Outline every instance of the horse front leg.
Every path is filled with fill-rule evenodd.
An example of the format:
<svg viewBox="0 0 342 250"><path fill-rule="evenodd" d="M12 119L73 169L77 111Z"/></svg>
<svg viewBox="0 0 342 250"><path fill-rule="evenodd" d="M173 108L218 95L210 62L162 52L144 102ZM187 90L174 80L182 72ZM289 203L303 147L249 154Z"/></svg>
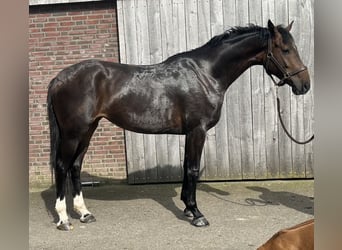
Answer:
<svg viewBox="0 0 342 250"><path fill-rule="evenodd" d="M205 140L206 132L202 127L196 128L186 135L185 151L184 168L184 174L182 190L181 195L181 199L185 204L186 208L185 208L184 212L186 216L193 216L192 225L199 227L210 225L204 216L199 210L197 206L196 197L196 187L199 176L200 164L201 156Z"/></svg>

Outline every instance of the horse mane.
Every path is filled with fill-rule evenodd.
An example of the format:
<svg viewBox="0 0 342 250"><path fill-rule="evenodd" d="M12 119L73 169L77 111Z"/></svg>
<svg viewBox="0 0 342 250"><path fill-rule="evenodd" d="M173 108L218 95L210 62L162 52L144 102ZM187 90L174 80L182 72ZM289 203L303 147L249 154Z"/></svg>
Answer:
<svg viewBox="0 0 342 250"><path fill-rule="evenodd" d="M238 36L251 33L259 33L261 39L263 40L269 37L270 33L268 29L263 27L258 26L253 24L249 24L248 26L243 26L245 27L238 26L232 27L223 33L219 35L215 36L211 39L205 44L203 46L215 47L221 45L222 43L229 42L229 40L236 38Z"/></svg>
<svg viewBox="0 0 342 250"><path fill-rule="evenodd" d="M232 27L223 32L222 34L212 37L208 42L201 46L192 50L178 53L169 57L164 61L169 61L182 56L199 50L203 48L214 48L223 44L224 43L233 42L240 37L244 35L252 34L257 34L262 42L266 42L271 35L271 33L268 28L263 27L253 24L249 24L246 26L238 26ZM276 27L281 34L285 43L291 39L293 39L291 35L281 24Z"/></svg>

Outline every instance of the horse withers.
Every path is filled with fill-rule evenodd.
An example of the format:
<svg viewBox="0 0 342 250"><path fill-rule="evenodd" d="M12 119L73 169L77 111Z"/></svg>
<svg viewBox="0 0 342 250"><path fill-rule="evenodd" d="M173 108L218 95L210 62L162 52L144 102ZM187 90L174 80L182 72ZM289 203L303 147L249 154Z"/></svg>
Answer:
<svg viewBox="0 0 342 250"><path fill-rule="evenodd" d="M196 198L196 184L199 178L200 160L207 131L218 122L226 90L245 70L254 65L263 65L267 73L280 79L279 85L288 84L295 95L306 94L310 88L309 74L298 54L293 37L289 33L292 23L286 27L273 25L269 20L267 28L252 25L245 27L234 27L215 37L202 46L193 50L177 54L158 64L152 65L131 65L95 60L86 60L63 69L49 84L47 101L51 140L51 164L55 172L56 192L57 197L55 207L59 217L57 228L63 230L70 230L72 227L67 215L65 198L67 176L71 177L74 208L80 215L81 222L87 223L95 221L95 218L85 205L81 188L80 174L83 160L91 138L100 119L104 118L124 129L140 133L153 134L178 134L186 136L185 142L184 171L181 198L185 205L184 215L193 217L192 224L199 227L210 225L198 208Z"/></svg>

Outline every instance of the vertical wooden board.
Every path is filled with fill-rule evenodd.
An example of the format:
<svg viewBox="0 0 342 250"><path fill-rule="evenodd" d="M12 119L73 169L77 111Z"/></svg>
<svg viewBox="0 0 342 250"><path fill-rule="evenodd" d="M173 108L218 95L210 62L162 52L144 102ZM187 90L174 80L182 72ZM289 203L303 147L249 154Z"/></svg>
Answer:
<svg viewBox="0 0 342 250"><path fill-rule="evenodd" d="M187 0L174 0L174 2L177 2L177 11L178 17L177 21L178 27L178 50L181 51L186 51L187 47L186 34L186 27L185 6L185 1ZM181 166L182 174L184 175L183 169L185 153L185 136L183 135L179 137L179 139L180 149L179 147Z"/></svg>
<svg viewBox="0 0 342 250"><path fill-rule="evenodd" d="M132 172L134 177L134 183L146 183L146 173L144 155L144 145L143 134L135 134L131 136L133 148L132 146L132 156L133 168Z"/></svg>
<svg viewBox="0 0 342 250"><path fill-rule="evenodd" d="M174 54L174 48L175 46L173 34L174 34L174 30L172 28L172 0L164 0L160 1L160 16L161 30L162 52L163 60Z"/></svg>
<svg viewBox="0 0 342 250"><path fill-rule="evenodd" d="M279 178L279 148L278 125L277 121L276 100L275 98L276 94L276 90L273 83L264 70L264 84L265 122L265 136L266 156L266 160L267 178ZM263 26L267 27L268 18L274 22L275 16L275 6L275 2L272 0L262 0L262 8Z"/></svg>
<svg viewBox="0 0 342 250"><path fill-rule="evenodd" d="M216 150L217 160L216 158L217 166L217 179L225 179L229 178L229 151L228 142L227 121L227 101L225 97L222 107L220 122L217 123L216 128L215 138L216 144Z"/></svg>
<svg viewBox="0 0 342 250"><path fill-rule="evenodd" d="M223 0L210 0L210 20L211 32L212 36L218 35L222 33L224 31L223 14Z"/></svg>
<svg viewBox="0 0 342 250"><path fill-rule="evenodd" d="M167 139L168 153L168 163L170 167L169 172L170 170L170 181L178 181L182 180L181 161L180 163L179 136L177 135L168 135Z"/></svg>
<svg viewBox="0 0 342 250"><path fill-rule="evenodd" d="M197 4L197 0L186 0L185 3L185 11L186 31L186 38L187 50L195 49L198 45L198 21Z"/></svg>
<svg viewBox="0 0 342 250"><path fill-rule="evenodd" d="M127 43L126 38L125 24L127 16L124 15L124 9L125 5L124 4L124 0L118 0L117 3L117 12L119 35L119 42L120 58L120 62L123 63L127 63L126 46ZM133 157L133 151L131 133L125 130L125 135L126 157L127 179L127 180L129 184L133 184L134 182L134 167L132 159Z"/></svg>
<svg viewBox="0 0 342 250"><path fill-rule="evenodd" d="M235 0L225 0L222 2L223 10L223 21L224 29L226 30L230 28L231 27L235 26L236 22L236 13L235 11L236 7Z"/></svg>
<svg viewBox="0 0 342 250"><path fill-rule="evenodd" d="M125 130L125 136L126 154L126 158L127 176L127 180L129 184L134 184L134 170L133 153L133 149L132 134L128 132L130 131Z"/></svg>
<svg viewBox="0 0 342 250"><path fill-rule="evenodd" d="M137 53L138 54L136 43L137 39L136 34L136 30L135 9L135 5L134 0L127 0L123 2L122 8L123 12L123 18L125 21L123 27L124 25L125 35L125 41L127 41L125 45L125 50L126 54L127 62L132 63L138 63Z"/></svg>
<svg viewBox="0 0 342 250"><path fill-rule="evenodd" d="M148 12L149 14L148 23L151 28L149 31L150 39L150 44L151 58L151 63L159 63L164 60L163 53L163 47L166 47L163 43L162 36L162 32L166 32L161 30L166 27L162 27L161 16L160 1L149 1L148 6ZM157 162L158 180L155 181L168 181L170 178L170 170L168 167L168 160L167 135L155 135L155 148L154 148L156 155Z"/></svg>
<svg viewBox="0 0 342 250"><path fill-rule="evenodd" d="M138 64L150 64L151 62L150 40L150 36L149 14L149 8L147 0L137 0L137 9L138 13L137 18L137 32L139 33L138 40L138 48L140 59ZM142 138L143 138L144 148L144 155L146 183L155 182L158 178L157 160L156 155L156 150L155 135L144 134Z"/></svg>
<svg viewBox="0 0 342 250"><path fill-rule="evenodd" d="M282 128L279 126L279 155L280 159L279 178L286 178L293 175L292 154L292 145L291 141L287 136ZM284 87L279 87L278 94L281 104L281 113L285 125L291 132L291 91L288 85L282 86ZM287 0L280 1L276 1L275 8L275 25L281 24L286 25L289 23L288 16L289 13Z"/></svg>
<svg viewBox="0 0 342 250"><path fill-rule="evenodd" d="M241 162L241 153L240 126L239 111L240 107L239 105L238 86L235 81L228 89L226 95L226 111L228 143L229 157L229 179L242 179ZM236 15L235 8L236 10L235 0L227 0L223 2L223 17L225 29L227 29L236 25Z"/></svg>
<svg viewBox="0 0 342 250"><path fill-rule="evenodd" d="M291 32L297 44L299 54L302 59L303 63L307 65L309 72L312 67L310 57L313 63L313 20L312 16L313 8L311 1L295 1L291 0L289 3L290 14L289 12L290 21L295 20ZM292 95L291 106L291 112L292 132L294 136L300 140L308 139L312 133L313 97L312 95L313 91L311 91L304 96L296 96ZM294 177L313 177L312 168L312 142L308 145L299 145L293 142L292 144L293 164Z"/></svg>
<svg viewBox="0 0 342 250"><path fill-rule="evenodd" d="M205 168L204 177L202 174L201 180L210 180L214 179L217 175L216 153L215 132L215 128L211 128L207 133L206 140L204 145L202 158L204 164L203 168ZM198 4L197 9L198 19L197 17L198 23L198 46L200 46L207 42L211 38L211 34L210 19L211 18L210 13L211 8L209 0L198 0L197 3Z"/></svg>
<svg viewBox="0 0 342 250"><path fill-rule="evenodd" d="M173 5L172 0L165 0L160 2L160 6L161 16L160 14L161 22L161 27L162 49L162 54L163 60L174 54L179 52L175 45L179 43L177 42L174 34L178 32L178 29L174 29L173 22ZM169 175L168 181L179 181L181 178L180 157L179 152L179 136L173 135L162 136L166 139L167 149L167 165L168 167L167 171Z"/></svg>
<svg viewBox="0 0 342 250"><path fill-rule="evenodd" d="M150 62L149 38L147 30L148 30L147 7L147 0L135 0L135 14L136 40L137 56L137 60L136 64L149 64ZM142 158L141 162L145 165L143 169L139 164L139 170L138 168L139 175L143 176L140 172L145 171L144 175L144 179L138 179L139 183L147 182L151 181L152 176L156 176L155 163L155 158L153 157L154 151L153 135L139 135L132 132L135 141L134 145L139 148L139 159ZM133 61L129 63L134 63Z"/></svg>
<svg viewBox="0 0 342 250"><path fill-rule="evenodd" d="M300 25L297 23L294 24L291 32L298 48L299 56L310 52L307 49L305 40L307 40L306 33L306 27L304 18L303 13L305 11L302 5L297 2L289 1L289 21L294 20L301 20ZM292 135L299 140L304 140L304 96L296 96L292 94L291 97L291 119ZM293 173L294 177L305 177L305 146L297 144L292 141L293 169Z"/></svg>
<svg viewBox="0 0 342 250"><path fill-rule="evenodd" d="M186 50L186 28L185 11L184 0L173 0L172 2L173 6L172 17L172 25L174 33L173 34L175 42L175 52L181 52Z"/></svg>
<svg viewBox="0 0 342 250"><path fill-rule="evenodd" d="M186 31L186 50L191 50L198 47L199 45L199 30L198 23L199 25L198 14L198 4L197 0L186 0L188 1L184 1L185 27ZM206 155L204 149L203 151L200 164L200 179L205 181L206 171L205 159Z"/></svg>
<svg viewBox="0 0 342 250"><path fill-rule="evenodd" d="M197 10L198 16L198 45L200 46L207 42L211 37L210 21L211 15L210 14L211 7L209 1L210 0L197 0L198 4Z"/></svg>
<svg viewBox="0 0 342 250"><path fill-rule="evenodd" d="M221 113L221 117L218 123L215 127L216 155L217 175L216 179L226 179L229 175L229 154L228 145L227 122L227 103L225 97L222 107ZM225 30L224 23L224 14L223 1L219 0L215 1L211 0L210 3L211 6L210 11L210 19L211 31L212 37L216 35L222 34Z"/></svg>
<svg viewBox="0 0 342 250"><path fill-rule="evenodd" d="M229 175L231 179L242 179L242 167L241 163L242 151L241 153L240 115L239 94L238 90L239 88L238 83L233 83L228 89L226 94L227 104L227 127L228 137L229 159ZM226 28L229 28L237 25L236 15L237 17L236 8L236 4L235 0L229 0L224 2L224 21Z"/></svg>
<svg viewBox="0 0 342 250"><path fill-rule="evenodd" d="M204 154L205 158L204 158L206 170L206 174L205 179L208 180L213 180L217 179L217 161L216 163L217 156L216 147L215 132L215 128L211 128L207 133L206 141L204 147Z"/></svg>
<svg viewBox="0 0 342 250"><path fill-rule="evenodd" d="M251 91L250 72L250 68L237 79L235 84L239 85L238 86L240 113L241 152L242 158L241 156L242 173L243 179L250 179L254 178L254 166L253 143L252 116L251 105ZM245 26L249 23L248 12L248 0L241 0L236 2L237 20L237 24L241 26Z"/></svg>
<svg viewBox="0 0 342 250"><path fill-rule="evenodd" d="M156 150L155 140L155 136L151 135L145 135L143 136L144 148L144 159L146 175L146 183L154 182L154 181L158 179L158 173L157 164L156 153L155 148Z"/></svg>
<svg viewBox="0 0 342 250"><path fill-rule="evenodd" d="M125 36L126 38L124 25L125 21L123 6L123 1L125 0L118 0L117 3L117 10L118 26L118 30L121 32L118 32L119 40L119 51L120 51L119 55L120 61L121 63L125 63L127 62L126 55L126 41Z"/></svg>
<svg viewBox="0 0 342 250"><path fill-rule="evenodd" d="M160 15L159 0L155 0L157 1L148 1L148 23L149 31L148 29L149 36L150 58L150 62L152 63L156 63L161 62L163 58L162 55L162 49L161 32Z"/></svg>
<svg viewBox="0 0 342 250"><path fill-rule="evenodd" d="M241 159L241 155L240 124L239 114L240 116L239 107L239 99L237 85L232 84L228 89L227 102L227 123L228 137L229 159L229 175L231 179L242 179Z"/></svg>
<svg viewBox="0 0 342 250"><path fill-rule="evenodd" d="M306 46L305 47L309 50L302 57L303 62L307 65L310 76L311 84L311 89L304 97L304 121L305 139L310 138L314 131L313 127L314 117L314 4L313 0L303 2L306 15L303 18L305 22L306 27L306 31L305 36ZM306 177L310 178L314 177L313 150L313 146L314 142L305 145L305 167Z"/></svg>
<svg viewBox="0 0 342 250"><path fill-rule="evenodd" d="M303 96L296 96L291 93L291 134L300 141L304 140L304 122L303 118L304 98ZM305 165L304 146L296 143L292 142L292 173L294 177L305 177ZM304 25L298 25L294 24L292 27L291 33L295 41L298 48L299 55L302 55L303 47L304 43L302 34ZM299 4L298 1L289 1L289 22L293 20L297 20L301 19L302 5Z"/></svg>
<svg viewBox="0 0 342 250"><path fill-rule="evenodd" d="M150 51L149 42L148 21L147 17L148 15L147 4L147 0L135 0L135 6L136 12L135 10L136 38L136 42L137 52L138 62L137 62L139 65L144 64L150 64Z"/></svg>
<svg viewBox="0 0 342 250"><path fill-rule="evenodd" d="M178 21L179 9L179 1L167 0L165 3L161 4L161 20L162 28L164 24L166 30L162 29L162 37L164 37L162 44L163 44L163 59L170 56L180 52L181 51L179 38L179 34L181 31L178 26ZM179 141L181 136L175 135L167 135L168 160L170 175L170 181L180 181L182 176L180 152L179 148L180 146ZM183 9L184 12L184 6Z"/></svg>
<svg viewBox="0 0 342 250"><path fill-rule="evenodd" d="M170 171L168 159L168 150L167 139L167 135L156 135L155 138L156 142L155 140L156 150L155 150L157 161L158 181L158 182L162 182L171 180L170 179Z"/></svg>
<svg viewBox="0 0 342 250"><path fill-rule="evenodd" d="M184 135L179 137L179 151L180 157L181 171L183 177L184 175L184 165L185 149L185 137Z"/></svg>
<svg viewBox="0 0 342 250"><path fill-rule="evenodd" d="M267 178L266 160L265 119L264 81L263 72L263 66L256 66L251 68L252 104L252 111L253 137L254 159L254 168L255 178ZM263 22L262 17L262 0L249 1L249 13L250 23L262 26Z"/></svg>
<svg viewBox="0 0 342 250"><path fill-rule="evenodd" d="M184 0L172 0L172 29L174 44L174 49L173 53L182 52L186 50L186 34L185 17L185 13ZM179 162L179 173L175 168L176 175L179 175L181 180L183 173L184 151L185 140L185 136L170 136L169 142L174 144L178 144L178 149L175 148L175 155L180 159L174 159L174 163L170 164L176 164L176 162ZM173 178L172 181L176 181ZM170 160L170 154L169 157Z"/></svg>
<svg viewBox="0 0 342 250"><path fill-rule="evenodd" d="M128 156L131 154L130 164L128 164L129 177L129 182L133 181L135 183L144 183L146 180L145 172L144 153L143 136L134 134L132 132L126 131L126 142L127 152L131 152ZM122 8L123 12L123 16L125 33L125 40L130 42L125 44L126 58L126 62L131 63L138 64L139 62L138 58L136 26L136 11L135 0L129 0L127 1L123 1Z"/></svg>

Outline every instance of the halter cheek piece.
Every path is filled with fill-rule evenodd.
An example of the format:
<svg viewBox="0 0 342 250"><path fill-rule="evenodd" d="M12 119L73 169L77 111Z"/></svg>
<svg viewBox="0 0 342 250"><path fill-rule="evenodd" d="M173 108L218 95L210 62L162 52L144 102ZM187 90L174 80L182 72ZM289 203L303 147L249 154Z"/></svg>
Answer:
<svg viewBox="0 0 342 250"><path fill-rule="evenodd" d="M305 66L293 72L289 73L284 66L282 66L279 62L274 56L272 52L272 41L270 37L268 40L268 45L266 61L265 68L267 73L270 77L274 83L274 84L278 86L282 86L284 85L286 80L291 78L291 77L296 75L303 71L307 70L307 67ZM270 62L273 62L277 69L281 71L283 75L283 78L278 82L277 83L270 72L269 74L269 66Z"/></svg>

